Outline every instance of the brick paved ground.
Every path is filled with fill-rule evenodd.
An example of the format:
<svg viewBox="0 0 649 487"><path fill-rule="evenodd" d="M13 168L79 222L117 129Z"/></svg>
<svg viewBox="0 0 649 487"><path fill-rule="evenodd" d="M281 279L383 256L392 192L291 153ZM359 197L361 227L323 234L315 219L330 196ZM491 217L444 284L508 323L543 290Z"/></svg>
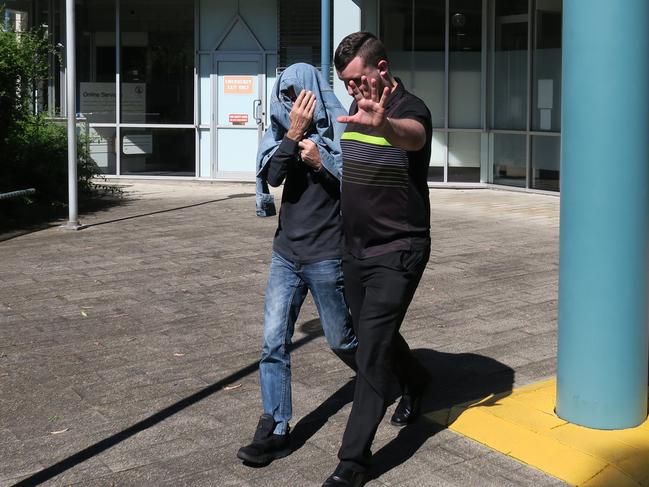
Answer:
<svg viewBox="0 0 649 487"><path fill-rule="evenodd" d="M256 363L259 353L263 294L276 218L255 218L253 184L128 183L125 203L81 218L87 229L75 233L51 228L0 242L0 486L43 482L48 485L121 486L318 486L337 464L335 456L350 406L350 372L326 349L312 301L305 303L294 338L294 426L296 452L260 470L245 467L235 458L236 449L251 438L260 411ZM425 405L429 409L495 393L552 376L555 369L559 198L489 190L435 190L431 190L433 241L432 257L403 327L405 337L434 374L437 386ZM370 485L445 486L549 486L563 483L423 420L399 433L385 421L375 441L376 465Z"/></svg>

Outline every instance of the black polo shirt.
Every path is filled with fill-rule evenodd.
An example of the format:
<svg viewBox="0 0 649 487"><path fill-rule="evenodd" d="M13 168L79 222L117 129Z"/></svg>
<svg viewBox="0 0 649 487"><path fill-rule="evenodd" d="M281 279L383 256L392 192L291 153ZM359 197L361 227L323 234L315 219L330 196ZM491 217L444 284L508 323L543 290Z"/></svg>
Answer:
<svg viewBox="0 0 649 487"><path fill-rule="evenodd" d="M427 179L431 151L432 125L430 112L423 101L403 88L398 79L398 86L390 95L386 105L387 117L397 119L412 119L422 123L426 132L426 143L422 149L412 152L392 146L388 141L372 128L351 123L347 125L341 141L343 157L343 175L341 203L346 252L360 259L377 256L398 250L420 249L430 244L430 206ZM357 106L355 101L350 108L350 115L356 114Z"/></svg>

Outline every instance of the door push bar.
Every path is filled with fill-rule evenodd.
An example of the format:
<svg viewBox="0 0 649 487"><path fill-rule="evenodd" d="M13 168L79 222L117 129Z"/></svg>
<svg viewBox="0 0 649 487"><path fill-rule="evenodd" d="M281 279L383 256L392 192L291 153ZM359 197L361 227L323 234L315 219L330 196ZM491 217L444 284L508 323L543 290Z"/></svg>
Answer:
<svg viewBox="0 0 649 487"><path fill-rule="evenodd" d="M260 99L255 99L253 102L253 117L255 118L256 122L259 126L263 124L263 117L264 113L262 111L262 100Z"/></svg>

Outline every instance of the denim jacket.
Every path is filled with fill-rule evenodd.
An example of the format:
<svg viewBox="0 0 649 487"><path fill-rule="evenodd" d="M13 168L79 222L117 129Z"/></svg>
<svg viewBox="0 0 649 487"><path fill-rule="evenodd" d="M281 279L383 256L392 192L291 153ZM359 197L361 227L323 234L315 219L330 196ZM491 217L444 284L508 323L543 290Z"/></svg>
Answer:
<svg viewBox="0 0 649 487"><path fill-rule="evenodd" d="M340 181L342 176L342 154L340 144L340 138L346 126L336 121L337 117L347 114L322 74L314 67L305 63L296 63L286 68L278 77L272 90L270 108L270 124L259 145L256 164L256 216L274 216L276 211L273 197L270 193L266 179L267 165L290 126L289 114L293 104L288 95L288 88L292 86L297 95L303 89L311 91L317 99L312 128L308 137L317 145L323 167Z"/></svg>

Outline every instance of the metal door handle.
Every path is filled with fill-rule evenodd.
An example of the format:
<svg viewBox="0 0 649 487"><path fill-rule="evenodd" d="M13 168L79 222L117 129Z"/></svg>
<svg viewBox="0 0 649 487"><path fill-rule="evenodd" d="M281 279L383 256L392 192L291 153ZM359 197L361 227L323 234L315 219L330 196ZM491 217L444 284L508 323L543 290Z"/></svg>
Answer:
<svg viewBox="0 0 649 487"><path fill-rule="evenodd" d="M258 124L262 124L263 120L262 105L262 100L260 99L255 99L253 102L253 116Z"/></svg>

